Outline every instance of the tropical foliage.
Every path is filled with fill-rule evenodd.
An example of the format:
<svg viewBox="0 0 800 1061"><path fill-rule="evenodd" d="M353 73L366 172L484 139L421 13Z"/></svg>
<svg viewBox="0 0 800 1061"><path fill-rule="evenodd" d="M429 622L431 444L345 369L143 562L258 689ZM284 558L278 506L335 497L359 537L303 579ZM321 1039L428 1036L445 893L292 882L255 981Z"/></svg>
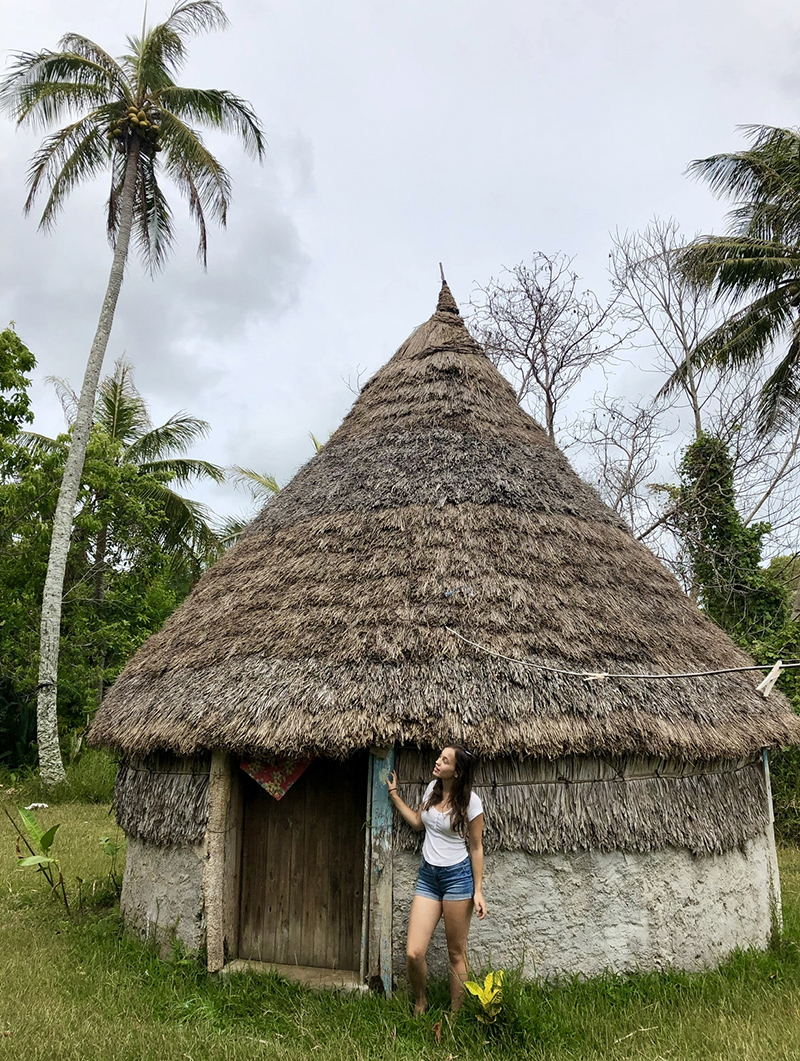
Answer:
<svg viewBox="0 0 800 1061"><path fill-rule="evenodd" d="M102 172L111 171L111 184L107 212L107 229L114 251L109 279L80 394L54 517L41 612L37 724L42 775L50 784L64 779L57 734L57 699L61 609L75 508L92 424L92 412L132 237L150 270L162 267L174 239L172 213L159 179L169 178L186 200L199 232L199 255L205 263L207 242L206 216L225 224L231 193L230 175L204 144L198 125L235 134L252 155L261 157L265 144L260 124L250 104L225 90L184 88L175 79L187 57L186 42L191 35L224 28L228 21L218 0L179 0L165 21L128 39L129 51L117 61L90 39L70 32L61 39L59 50L17 54L0 87L0 105L20 126L45 129L69 116L67 124L46 136L30 163L26 211L30 210L41 192L49 190L39 225L50 227L71 191Z"/></svg>
<svg viewBox="0 0 800 1061"><path fill-rule="evenodd" d="M762 539L771 530L768 523L745 524L737 509L734 487L733 462L725 442L718 437L702 433L686 450L680 465L681 484L675 495L675 514L673 518L689 559L696 596L707 615L736 639L748 645L764 637L768 631L782 628L789 618L789 599L786 588L769 569L762 566Z"/></svg>
<svg viewBox="0 0 800 1061"><path fill-rule="evenodd" d="M698 239L683 253L683 266L695 283L711 288L718 299L727 303L730 312L724 321L696 347L688 363L699 365L711 363L726 368L758 363L771 357L774 346L779 350L778 358L763 388L760 420L765 430L800 410L800 130L751 125L745 129L751 145L745 151L718 154L693 163L689 172L708 181L713 193L735 201L727 236L706 235Z"/></svg>
<svg viewBox="0 0 800 1061"><path fill-rule="evenodd" d="M222 547L202 506L182 496L178 489L198 477L220 482L222 471L214 465L186 455L190 445L207 432L208 424L182 413L158 428L151 426L144 401L133 384L130 367L121 362L101 386L76 513L75 526L67 564L63 610L63 641L60 665L60 732L81 734L104 689L146 637L160 627ZM0 490L0 725L0 763L27 763L35 749L34 709L37 677L38 617L56 497L67 454L69 433L50 439L23 431L7 443L9 456Z"/></svg>

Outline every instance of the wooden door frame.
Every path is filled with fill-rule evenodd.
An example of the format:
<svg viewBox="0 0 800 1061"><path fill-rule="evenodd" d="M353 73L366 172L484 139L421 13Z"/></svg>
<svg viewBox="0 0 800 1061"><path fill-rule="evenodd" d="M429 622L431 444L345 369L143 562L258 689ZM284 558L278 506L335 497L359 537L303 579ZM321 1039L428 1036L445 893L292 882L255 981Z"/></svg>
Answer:
<svg viewBox="0 0 800 1061"><path fill-rule="evenodd" d="M212 752L209 778L208 824L206 829L203 886L206 927L207 967L210 974L222 971L226 964L238 958L239 923L242 857L243 796L239 758L222 749ZM387 786L388 775L394 767L394 749L372 747L369 752L365 817L363 901L359 968L361 981L382 989L388 997L392 990L392 907L393 877L392 808Z"/></svg>

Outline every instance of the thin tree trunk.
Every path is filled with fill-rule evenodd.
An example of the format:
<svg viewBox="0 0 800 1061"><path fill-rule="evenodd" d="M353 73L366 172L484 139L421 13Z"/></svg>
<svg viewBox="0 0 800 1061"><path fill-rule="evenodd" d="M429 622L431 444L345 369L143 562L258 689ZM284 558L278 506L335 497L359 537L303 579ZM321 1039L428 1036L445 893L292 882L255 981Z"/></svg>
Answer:
<svg viewBox="0 0 800 1061"><path fill-rule="evenodd" d="M59 492L53 524L50 552L43 593L40 635L40 656L37 703L37 734L41 778L48 786L64 779L65 774L58 738L57 699L57 682L63 588L75 510L92 422L97 389L123 278L132 227L138 150L135 144L127 159L121 204L119 229L107 288L87 365L77 408L71 442Z"/></svg>
<svg viewBox="0 0 800 1061"><path fill-rule="evenodd" d="M93 602L98 621L104 599L105 591L105 566L107 546L108 528L105 524L99 530L96 546L94 563L95 567L94 588L94 597ZM98 670L97 688L98 692L98 707L101 702L104 692L104 669L106 661L106 649L104 645L98 651L96 659Z"/></svg>

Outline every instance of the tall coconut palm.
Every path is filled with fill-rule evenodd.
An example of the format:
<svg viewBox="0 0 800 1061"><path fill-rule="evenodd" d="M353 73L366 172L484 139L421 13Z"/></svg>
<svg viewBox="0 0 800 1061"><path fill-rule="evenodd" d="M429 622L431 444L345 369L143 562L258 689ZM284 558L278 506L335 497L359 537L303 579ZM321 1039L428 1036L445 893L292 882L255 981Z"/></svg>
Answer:
<svg viewBox="0 0 800 1061"><path fill-rule="evenodd" d="M61 38L59 50L17 54L7 77L0 84L0 105L22 126L45 128L69 115L74 119L46 137L30 163L26 212L44 188L50 189L39 225L51 227L71 190L108 169L112 173L106 225L114 252L109 279L78 403L71 445L57 504L42 608L39 686L37 716L41 777L52 784L65 776L57 736L57 678L62 592L73 517L92 419L92 412L132 235L146 265L153 271L163 265L173 241L172 214L159 180L167 176L186 200L199 230L199 255L205 264L207 240L206 216L225 224L231 189L229 173L207 149L196 125L236 134L248 152L260 159L265 146L262 128L250 104L225 90L184 88L174 81L186 57L186 40L193 34L224 28L228 21L218 0L182 0L163 23L128 39L129 51L117 61L91 40L73 33Z"/></svg>
<svg viewBox="0 0 800 1061"><path fill-rule="evenodd" d="M781 357L761 390L760 424L764 431L771 430L800 409L800 130L759 126L745 129L752 146L745 151L717 155L691 163L690 172L708 181L714 194L734 199L728 236L700 236L682 253L682 265L696 282L712 289L717 298L729 304L730 312L724 322L700 342L687 364L735 368L764 361L777 344Z"/></svg>

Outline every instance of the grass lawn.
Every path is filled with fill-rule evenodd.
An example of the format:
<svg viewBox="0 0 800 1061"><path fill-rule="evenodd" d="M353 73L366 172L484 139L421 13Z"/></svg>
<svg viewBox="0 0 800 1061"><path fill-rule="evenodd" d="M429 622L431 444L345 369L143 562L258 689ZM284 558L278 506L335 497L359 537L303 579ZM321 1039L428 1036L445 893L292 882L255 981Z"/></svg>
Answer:
<svg viewBox="0 0 800 1061"><path fill-rule="evenodd" d="M410 1019L408 1000L314 994L272 977L241 976L213 982L190 960L162 963L146 947L122 937L117 909L104 882L109 862L97 839L115 832L106 806L73 802L38 812L43 826L63 823L52 852L62 859L68 886L75 892L75 876L83 877L84 905L67 917L31 870L17 870L12 825L0 814L0 1058L58 1061L203 1061L207 1059L414 1059L525 1058L571 1061L680 1061L712 1059L731 1061L796 1061L800 1056L800 852L789 848L780 853L786 933L770 952L739 954L723 968L703 975L670 974L604 978L551 985L513 984L507 996L508 1023L504 1029L487 1034L466 1011L452 1027L445 1016L446 992L441 984L432 994L433 1008L419 1023Z"/></svg>

